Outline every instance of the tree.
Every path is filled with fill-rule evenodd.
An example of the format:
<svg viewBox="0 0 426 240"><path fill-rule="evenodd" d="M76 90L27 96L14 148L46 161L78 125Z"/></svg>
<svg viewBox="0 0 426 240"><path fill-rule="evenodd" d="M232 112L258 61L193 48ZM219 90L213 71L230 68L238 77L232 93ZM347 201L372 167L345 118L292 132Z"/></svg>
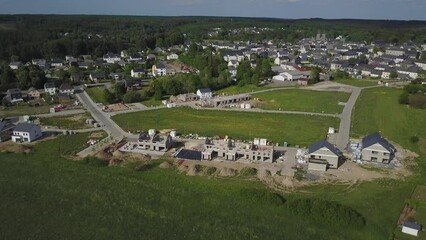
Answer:
<svg viewBox="0 0 426 240"><path fill-rule="evenodd" d="M15 84L16 80L16 76L14 72L10 68L7 64L2 67L2 71L0 75L0 90L5 91L9 88L13 87Z"/></svg>
<svg viewBox="0 0 426 240"><path fill-rule="evenodd" d="M28 89L32 84L31 85L31 80L29 72L29 70L25 67L18 69L18 71L16 75L17 77L18 83L18 87L21 89Z"/></svg>
<svg viewBox="0 0 426 240"><path fill-rule="evenodd" d="M389 77L392 79L394 79L398 77L398 75L397 71L393 70L392 72L391 70Z"/></svg>
<svg viewBox="0 0 426 240"><path fill-rule="evenodd" d="M116 101L118 101L122 100L123 97L126 92L126 89L124 85L122 84L117 83L113 86L114 92L114 93Z"/></svg>
<svg viewBox="0 0 426 240"><path fill-rule="evenodd" d="M141 101L141 94L139 92L135 91L129 91L125 94L124 94L123 98L123 102L126 103L132 103Z"/></svg>
<svg viewBox="0 0 426 240"><path fill-rule="evenodd" d="M111 104L117 102L115 98L115 95L107 89L104 89L104 95L107 102Z"/></svg>
<svg viewBox="0 0 426 240"><path fill-rule="evenodd" d="M309 84L314 84L320 81L320 75L321 69L318 67L313 67L310 72L310 75Z"/></svg>

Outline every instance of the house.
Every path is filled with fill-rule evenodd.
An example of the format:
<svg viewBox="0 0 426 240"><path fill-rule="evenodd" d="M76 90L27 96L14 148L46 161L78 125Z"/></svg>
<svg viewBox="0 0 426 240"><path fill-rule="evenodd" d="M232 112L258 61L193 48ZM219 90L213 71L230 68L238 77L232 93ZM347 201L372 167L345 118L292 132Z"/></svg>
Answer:
<svg viewBox="0 0 426 240"><path fill-rule="evenodd" d="M203 89L198 89L196 93L196 94L199 98L203 100L204 99L208 99L212 98L212 92L210 88L205 88Z"/></svg>
<svg viewBox="0 0 426 240"><path fill-rule="evenodd" d="M103 72L94 72L90 74L89 77L91 81L97 82L97 81L105 79L106 77L105 78L105 73Z"/></svg>
<svg viewBox="0 0 426 240"><path fill-rule="evenodd" d="M151 129L147 132L141 132L138 138L138 143L137 147L138 149L155 151L161 151L165 152L173 146L173 142L172 138L170 134L164 135L158 133L153 129Z"/></svg>
<svg viewBox="0 0 426 240"><path fill-rule="evenodd" d="M140 54L133 54L129 57L129 61L142 61L143 59L142 55Z"/></svg>
<svg viewBox="0 0 426 240"><path fill-rule="evenodd" d="M74 88L68 83L63 83L59 88L59 93L63 94L72 95L74 94Z"/></svg>
<svg viewBox="0 0 426 240"><path fill-rule="evenodd" d="M152 72L153 76L165 76L167 73L167 64L164 62L160 62L159 64L155 65L152 66Z"/></svg>
<svg viewBox="0 0 426 240"><path fill-rule="evenodd" d="M51 62L51 67L60 68L58 67L63 67L64 65L63 61L60 59L52 59Z"/></svg>
<svg viewBox="0 0 426 240"><path fill-rule="evenodd" d="M53 95L56 94L57 90L58 90L54 83L52 82L48 82L44 84L44 89L46 94L47 92L49 95Z"/></svg>
<svg viewBox="0 0 426 240"><path fill-rule="evenodd" d="M147 56L147 60L155 61L156 59L156 55L152 54L148 54Z"/></svg>
<svg viewBox="0 0 426 240"><path fill-rule="evenodd" d="M125 79L124 82L124 86L125 86L127 90L131 90L140 89L144 86L148 86L149 84L149 80L144 80L133 78L131 79Z"/></svg>
<svg viewBox="0 0 426 240"><path fill-rule="evenodd" d="M40 67L45 66L46 66L46 60L44 59L32 59L32 61L31 61L33 65L36 65Z"/></svg>
<svg viewBox="0 0 426 240"><path fill-rule="evenodd" d="M39 91L33 87L29 88L31 89L28 89L27 94L30 99L39 99L41 95L40 91Z"/></svg>
<svg viewBox="0 0 426 240"><path fill-rule="evenodd" d="M103 60L110 64L116 63L120 61L121 59L120 55L112 53L107 53L107 54L103 56Z"/></svg>
<svg viewBox="0 0 426 240"><path fill-rule="evenodd" d="M31 123L20 123L14 128L13 133L11 137L13 142L31 142L41 137L42 136L42 132L39 126L36 125Z"/></svg>
<svg viewBox="0 0 426 240"><path fill-rule="evenodd" d="M11 62L9 65L10 69L15 70L19 69L20 66L22 66L22 63L20 62Z"/></svg>
<svg viewBox="0 0 426 240"><path fill-rule="evenodd" d="M287 71L280 73L280 74L273 77L274 80L281 81L296 81L300 79L304 79L309 78L309 71Z"/></svg>
<svg viewBox="0 0 426 240"><path fill-rule="evenodd" d="M388 55L397 56L401 56L405 54L405 50L400 48L395 47L391 47L391 48L386 49L385 54Z"/></svg>
<svg viewBox="0 0 426 240"><path fill-rule="evenodd" d="M167 60L177 60L179 57L177 54L173 53L167 56Z"/></svg>
<svg viewBox="0 0 426 240"><path fill-rule="evenodd" d="M299 79L298 79L297 83L299 84L297 85L303 86L307 86L309 82L309 79L307 78L301 78Z"/></svg>
<svg viewBox="0 0 426 240"><path fill-rule="evenodd" d="M140 78L145 76L145 70L142 68L138 68L136 69L132 69L131 72L131 77L136 78Z"/></svg>
<svg viewBox="0 0 426 240"><path fill-rule="evenodd" d="M327 168L338 168L340 160L342 156L341 152L332 144L325 140L321 140L309 146L308 151L308 157L309 161L308 168L310 170L315 170L326 171Z"/></svg>
<svg viewBox="0 0 426 240"><path fill-rule="evenodd" d="M396 151L395 147L391 144L377 132L363 138L362 141L362 149L361 153L363 162L364 161L383 163L389 163L393 158Z"/></svg>
<svg viewBox="0 0 426 240"><path fill-rule="evenodd" d="M13 129L15 128L15 125L7 121L0 121L0 143L10 139L13 133Z"/></svg>
<svg viewBox="0 0 426 240"><path fill-rule="evenodd" d="M418 232L422 230L422 226L420 224L414 223L410 221L405 221L402 226L402 232L413 236L418 236Z"/></svg>
<svg viewBox="0 0 426 240"><path fill-rule="evenodd" d="M6 92L6 96L7 100L11 103L21 102L24 101L20 89L16 88L12 88L14 89L8 89Z"/></svg>

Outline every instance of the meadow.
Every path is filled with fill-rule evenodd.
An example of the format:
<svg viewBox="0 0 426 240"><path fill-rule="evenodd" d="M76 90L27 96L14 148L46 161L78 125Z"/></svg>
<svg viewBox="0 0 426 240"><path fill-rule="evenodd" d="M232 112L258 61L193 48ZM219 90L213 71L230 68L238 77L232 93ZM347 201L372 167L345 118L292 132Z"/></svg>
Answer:
<svg viewBox="0 0 426 240"><path fill-rule="evenodd" d="M86 119L91 119L92 117L89 113L85 113L83 114L79 114L68 116L43 117L39 118L40 120L40 124L46 126L51 126L56 127L60 129L68 129L72 130L79 129L84 129L93 127L93 125L90 125L86 124Z"/></svg>
<svg viewBox="0 0 426 240"><path fill-rule="evenodd" d="M183 107L179 108L154 110L116 115L111 118L126 131L134 131L147 130L152 128L157 130L166 129L175 129L179 132L185 135L192 133L204 136L228 136L235 139L247 140L251 140L256 137L266 138L276 143L280 143L287 142L292 145L296 145L307 146L316 141L324 138L329 127L337 127L339 123L339 118L317 116L286 114L257 113L211 110L197 110Z"/></svg>
<svg viewBox="0 0 426 240"><path fill-rule="evenodd" d="M326 113L339 114L343 110L343 106L337 104L340 102L345 102L350 98L350 93L342 92L319 91L296 89L287 89L285 90L280 90L258 93L253 95L253 98L258 98L262 101L259 102L257 107L268 110L281 110L296 111L313 112Z"/></svg>
<svg viewBox="0 0 426 240"><path fill-rule="evenodd" d="M90 88L86 88L85 90L92 100L96 103L104 103L102 104L107 105L109 104L107 100L105 95L104 88L100 87L92 87Z"/></svg>
<svg viewBox="0 0 426 240"><path fill-rule="evenodd" d="M340 83L348 85L350 85L358 87L362 87L377 86L378 84L378 80L370 80L352 79L336 79L338 80L334 80L334 82Z"/></svg>

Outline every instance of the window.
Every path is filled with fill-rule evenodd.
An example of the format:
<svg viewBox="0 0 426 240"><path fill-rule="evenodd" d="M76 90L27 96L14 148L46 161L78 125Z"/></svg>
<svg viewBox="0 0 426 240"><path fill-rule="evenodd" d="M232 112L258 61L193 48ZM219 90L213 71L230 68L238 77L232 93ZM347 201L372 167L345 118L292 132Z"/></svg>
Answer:
<svg viewBox="0 0 426 240"><path fill-rule="evenodd" d="M371 161L377 162L375 161L377 161L377 157L371 157Z"/></svg>
<svg viewBox="0 0 426 240"><path fill-rule="evenodd" d="M385 151L383 155L386 156L390 155L390 154L386 152Z"/></svg>
<svg viewBox="0 0 426 240"><path fill-rule="evenodd" d="M372 151L372 154L377 155L379 153L376 151Z"/></svg>

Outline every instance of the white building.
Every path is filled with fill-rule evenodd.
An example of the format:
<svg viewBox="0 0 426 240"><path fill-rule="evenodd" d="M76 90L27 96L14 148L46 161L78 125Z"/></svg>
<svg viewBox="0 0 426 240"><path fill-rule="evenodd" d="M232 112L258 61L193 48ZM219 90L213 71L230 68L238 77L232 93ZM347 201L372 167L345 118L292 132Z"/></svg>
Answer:
<svg viewBox="0 0 426 240"><path fill-rule="evenodd" d="M39 126L29 123L19 123L15 128L13 131L12 140L14 142L31 142L41 137L42 136L42 132Z"/></svg>
<svg viewBox="0 0 426 240"><path fill-rule="evenodd" d="M132 69L131 72L131 77L136 78L140 78L144 76L145 74L145 73L144 69L140 68L138 69Z"/></svg>
<svg viewBox="0 0 426 240"><path fill-rule="evenodd" d="M120 61L121 59L121 58L118 54L108 53L105 56L104 54L103 60L110 64L116 63Z"/></svg>
<svg viewBox="0 0 426 240"><path fill-rule="evenodd" d="M418 236L418 232L421 231L422 227L420 224L417 224L409 221L405 221L403 224L402 228L402 232L413 236Z"/></svg>
<svg viewBox="0 0 426 240"><path fill-rule="evenodd" d="M212 98L212 92L210 88L205 88L203 89L198 89L196 93L199 98L202 99L208 99Z"/></svg>
<svg viewBox="0 0 426 240"><path fill-rule="evenodd" d="M179 57L177 54L173 53L167 56L167 60L177 60Z"/></svg>
<svg viewBox="0 0 426 240"><path fill-rule="evenodd" d="M48 82L44 84L44 89L46 94L47 93L50 95L55 95L58 89L57 88L54 83L50 82Z"/></svg>

